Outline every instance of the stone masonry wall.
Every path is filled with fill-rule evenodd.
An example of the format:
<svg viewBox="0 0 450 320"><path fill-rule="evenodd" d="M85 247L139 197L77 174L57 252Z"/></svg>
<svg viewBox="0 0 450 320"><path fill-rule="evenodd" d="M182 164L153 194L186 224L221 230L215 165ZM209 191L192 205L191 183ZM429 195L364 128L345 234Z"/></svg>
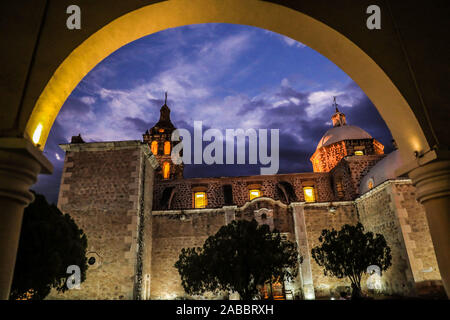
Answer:
<svg viewBox="0 0 450 320"><path fill-rule="evenodd" d="M348 200L354 200L359 194L359 185L361 180L374 165L384 157L384 155L364 155L362 156L348 156L341 160L337 166L331 170L331 173L334 191L337 196L336 184L337 180L341 182L344 193L343 199Z"/></svg>
<svg viewBox="0 0 450 320"><path fill-rule="evenodd" d="M320 244L319 238L323 229L329 229L333 228L339 231L344 224L355 225L358 221L356 209L354 205L350 202L345 202L340 204L338 203L334 204L336 211L330 213L328 205L316 204L307 204L304 208L304 216L306 228L306 236L309 250L308 254L311 255L310 250ZM346 279L339 279L324 275L323 268L318 265L311 256L310 260L313 284L316 298L333 296L338 296L339 292L350 286L350 282Z"/></svg>
<svg viewBox="0 0 450 320"><path fill-rule="evenodd" d="M435 281L440 282L441 278L428 225L424 208L416 199L415 187L408 183L397 183L392 185L395 198L395 203L398 211L398 215L402 229L410 260L410 263L418 292L420 295L422 287L425 287Z"/></svg>
<svg viewBox="0 0 450 320"><path fill-rule="evenodd" d="M386 291L392 294L425 295L441 294L443 290L442 283L430 234L424 208L416 199L415 188L408 179L403 180L389 181L368 192L361 200L357 201L362 223L370 230L384 235L391 247L393 260L392 270L388 270L385 275ZM397 279L407 279L401 282ZM407 263L402 260L407 259Z"/></svg>
<svg viewBox="0 0 450 320"><path fill-rule="evenodd" d="M265 223L281 232L287 240L295 241L291 209L286 205L268 198L258 198L240 208L233 206L225 207L218 209L202 209L159 211L154 211L152 219L153 223L151 270L151 299L162 299L189 298L182 287L180 277L174 265L178 259L182 248L203 246L204 242L209 236L213 235L223 226L235 219L239 220L243 219L248 220L255 219L261 223ZM293 295L298 291L294 280L288 285ZM226 296L204 296L208 298L223 298ZM261 211L267 215L262 218L257 213Z"/></svg>
<svg viewBox="0 0 450 320"><path fill-rule="evenodd" d="M178 259L182 248L193 247L201 247L206 239L217 232L221 226L225 225L225 216L223 210L215 210L199 209L201 210L177 211L167 211L153 214L151 273L151 299L174 299L178 297L188 297L181 285L181 280L177 270L174 265Z"/></svg>
<svg viewBox="0 0 450 320"><path fill-rule="evenodd" d="M51 293L47 299L132 299L135 285L137 243L140 202L140 181L142 174L144 155L140 141L122 141L120 142L86 143L62 145L66 153L58 202L58 206L62 212L69 214L86 234L88 241L87 258L95 257L95 263L89 266L86 279L81 285L81 289L68 291L64 294ZM148 166L147 170L152 170L152 166Z"/></svg>
<svg viewBox="0 0 450 320"><path fill-rule="evenodd" d="M387 182L373 189L357 200L357 206L361 222L364 226L366 230L382 234L386 240L391 249L392 261L392 265L387 271L382 273L382 286L385 293L393 295L403 295L412 296L416 295L413 275L412 273L399 218L404 212L399 211L395 204L396 202L394 198L392 186L389 182Z"/></svg>

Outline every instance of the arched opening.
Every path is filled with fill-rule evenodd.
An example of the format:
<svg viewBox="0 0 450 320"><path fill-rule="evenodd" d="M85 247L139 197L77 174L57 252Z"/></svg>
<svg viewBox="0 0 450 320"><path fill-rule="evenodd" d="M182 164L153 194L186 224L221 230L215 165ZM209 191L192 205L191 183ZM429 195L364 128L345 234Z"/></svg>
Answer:
<svg viewBox="0 0 450 320"><path fill-rule="evenodd" d="M190 24L214 22L224 22L250 25L270 30L300 41L327 57L353 78L373 102L386 122L398 144L405 163L413 159L414 152L421 153L430 149L420 125L410 107L395 85L378 65L369 56L343 35L322 23L304 14L285 7L261 1L240 1L200 0L198 1L166 1L141 8L116 19L92 35L80 45L62 62L49 81L39 97L30 117L24 116L26 124L26 136L42 149L45 145L50 129L63 103L78 83L97 63L122 46L143 36L168 28ZM443 238L442 242L449 242Z"/></svg>
<svg viewBox="0 0 450 320"><path fill-rule="evenodd" d="M164 162L162 167L163 173L163 179L169 179L170 175L170 163L168 162Z"/></svg>
<svg viewBox="0 0 450 320"><path fill-rule="evenodd" d="M158 153L158 142L156 141L152 141L151 144L151 152L155 155L159 154Z"/></svg>
<svg viewBox="0 0 450 320"><path fill-rule="evenodd" d="M164 154L166 155L170 155L171 151L171 142L169 141L165 141L164 144Z"/></svg>
<svg viewBox="0 0 450 320"><path fill-rule="evenodd" d="M279 5L261 1L213 1L202 0L198 1L166 1L146 6L117 18L92 35L72 52L57 69L40 96L27 123L26 132L43 149L52 125L63 103L83 77L98 63L114 51L128 43L147 35L169 28L191 24L218 22L223 22L255 26L285 35L295 40L300 41L330 59L353 79L373 102L390 129L398 145L405 163L413 159L413 152L429 150L428 144L415 116L405 99L382 69L364 52L344 36L321 22L301 13ZM400 116L403 121L398 121Z"/></svg>

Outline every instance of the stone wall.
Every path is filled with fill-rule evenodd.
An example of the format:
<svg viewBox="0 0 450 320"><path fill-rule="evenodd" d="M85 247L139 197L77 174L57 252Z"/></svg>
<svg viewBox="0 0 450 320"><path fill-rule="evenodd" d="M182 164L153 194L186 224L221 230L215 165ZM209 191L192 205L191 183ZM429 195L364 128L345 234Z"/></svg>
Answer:
<svg viewBox="0 0 450 320"><path fill-rule="evenodd" d="M361 180L377 162L381 160L385 155L363 155L361 156L347 156L344 158L330 171L332 183L335 195L338 199L347 200L354 200L359 194L359 185ZM341 183L343 191L343 196L339 198L337 187L337 183Z"/></svg>
<svg viewBox="0 0 450 320"><path fill-rule="evenodd" d="M415 189L409 180L395 180L388 181L366 193L356 201L361 222L367 230L384 235L391 249L392 265L382 276L383 291L389 294L412 296L426 294L435 289L439 291L441 277L438 268L432 244L424 209L415 199Z"/></svg>
<svg viewBox="0 0 450 320"><path fill-rule="evenodd" d="M220 209L209 210L205 209L197 210L175 211L153 212L151 271L151 299L172 299L182 297L188 297L181 285L181 280L177 270L174 266L179 257L182 248L193 247L201 247L208 236L215 234L225 223L225 211Z"/></svg>
<svg viewBox="0 0 450 320"><path fill-rule="evenodd" d="M143 145L138 141L122 141L120 142L84 143L64 145L61 146L66 152L59 197L58 206L62 212L69 214L86 234L88 240L87 259L95 258L95 262L89 265L86 279L81 285L81 289L70 290L63 294L58 294L53 291L47 299L134 299L137 269L137 254L139 247L139 223L141 212L144 208L142 204L144 169L148 177L153 178L152 172L153 168L147 158ZM146 204L151 207L151 198L146 198Z"/></svg>
<svg viewBox="0 0 450 320"><path fill-rule="evenodd" d="M329 229L333 228L339 231L344 224L355 225L358 221L356 209L352 202L340 202L342 203L324 204L307 204L303 207L306 230L306 238L309 250L308 254L310 257L312 248L320 245L319 238L323 229ZM335 295L336 297L344 287L350 287L350 282L346 279L339 279L324 275L324 269L317 264L311 256L310 261L312 281L316 298L321 298ZM335 211L329 209L332 204Z"/></svg>

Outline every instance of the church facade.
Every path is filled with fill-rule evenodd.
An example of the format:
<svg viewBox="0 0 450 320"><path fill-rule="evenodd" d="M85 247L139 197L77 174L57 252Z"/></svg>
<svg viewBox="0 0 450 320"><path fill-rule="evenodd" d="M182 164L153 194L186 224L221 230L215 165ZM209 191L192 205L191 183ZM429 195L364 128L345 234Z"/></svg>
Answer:
<svg viewBox="0 0 450 320"><path fill-rule="evenodd" d="M261 297L276 299L312 299L337 297L340 292L350 290L350 281L325 276L322 268L315 263L311 256L311 249L319 244L318 238L323 229L340 229L341 225L361 222L367 230L383 234L391 248L392 266L378 278L365 277L362 282L363 290L374 290L366 284L375 280L377 293L410 297L431 294L443 289L423 206L415 198L415 189L408 178L396 176L395 170L401 163L397 150L385 156L383 145L361 128L347 124L345 116L337 107L332 117L333 126L324 134L311 158L313 172L235 177L183 178L183 164L173 164L170 156L173 145L171 135L175 128L170 119L170 110L166 103L161 108L160 120L143 134L143 141L84 142L80 137L73 137L72 142L60 146L66 152L57 207L70 214L88 237L88 265L87 278L80 289L68 290L65 294L50 293L49 299L234 299L237 294L226 292L218 295L206 294L200 297L190 297L183 290L178 272L174 267L182 248L202 246L207 237L216 233L220 227L238 219L254 219L280 231L284 239L295 242L303 259L297 278L290 282L274 283L269 287L261 288Z"/></svg>

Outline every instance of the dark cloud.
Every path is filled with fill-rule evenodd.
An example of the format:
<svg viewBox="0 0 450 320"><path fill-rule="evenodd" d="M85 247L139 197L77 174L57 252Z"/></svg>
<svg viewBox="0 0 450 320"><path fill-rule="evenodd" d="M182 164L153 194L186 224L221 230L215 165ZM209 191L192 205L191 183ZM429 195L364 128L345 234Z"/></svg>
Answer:
<svg viewBox="0 0 450 320"><path fill-rule="evenodd" d="M82 116L90 112L92 107L88 104L79 99L80 98L71 97L71 98L67 100L67 101L63 106L58 116L64 117L65 116L71 116L69 117L78 116Z"/></svg>
<svg viewBox="0 0 450 320"><path fill-rule="evenodd" d="M138 130L138 131L143 133L147 130L151 128L153 125L153 123L147 122L143 120L140 118L126 117L125 120L128 124L132 125L134 129Z"/></svg>

